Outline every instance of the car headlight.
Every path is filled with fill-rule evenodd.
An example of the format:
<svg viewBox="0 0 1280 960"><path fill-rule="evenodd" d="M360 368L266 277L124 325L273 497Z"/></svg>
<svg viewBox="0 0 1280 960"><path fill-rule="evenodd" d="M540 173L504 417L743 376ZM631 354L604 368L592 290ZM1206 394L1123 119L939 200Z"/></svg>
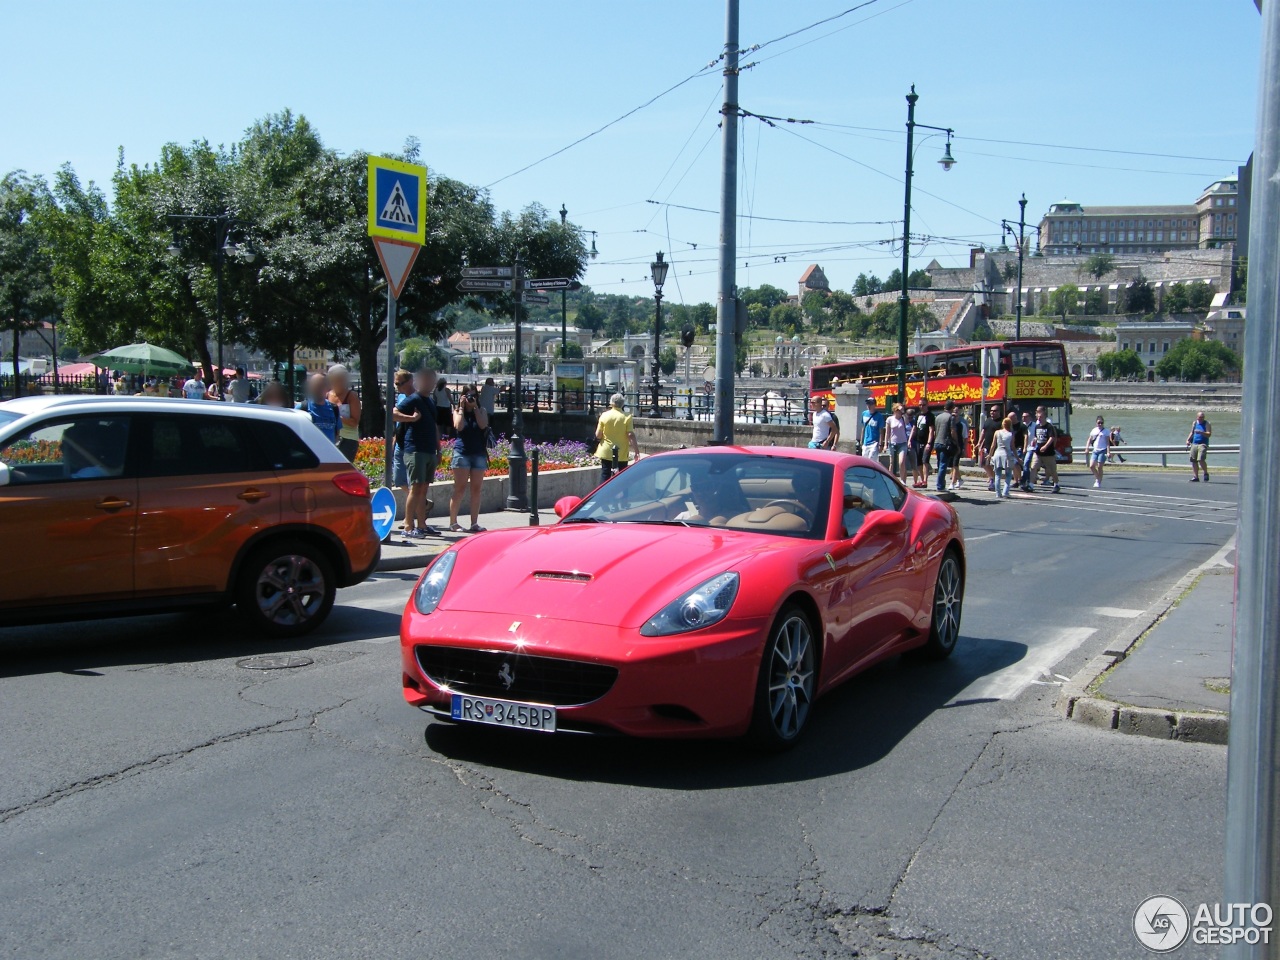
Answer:
<svg viewBox="0 0 1280 960"><path fill-rule="evenodd" d="M644 636L666 636L700 629L722 620L728 613L738 592L739 576L736 572L727 572L708 580L666 606L646 622L639 632Z"/></svg>
<svg viewBox="0 0 1280 960"><path fill-rule="evenodd" d="M456 551L449 551L439 556L420 581L414 592L414 604L420 614L430 614L436 609L442 598L455 565Z"/></svg>

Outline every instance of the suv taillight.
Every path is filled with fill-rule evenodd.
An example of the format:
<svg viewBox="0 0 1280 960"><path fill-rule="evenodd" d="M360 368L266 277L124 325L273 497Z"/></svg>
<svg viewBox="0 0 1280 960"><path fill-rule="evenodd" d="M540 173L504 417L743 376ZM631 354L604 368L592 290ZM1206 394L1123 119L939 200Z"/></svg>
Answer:
<svg viewBox="0 0 1280 960"><path fill-rule="evenodd" d="M333 483L341 491L352 496L368 499L370 495L370 483L368 479L363 473L356 471L351 471L339 474L333 477Z"/></svg>

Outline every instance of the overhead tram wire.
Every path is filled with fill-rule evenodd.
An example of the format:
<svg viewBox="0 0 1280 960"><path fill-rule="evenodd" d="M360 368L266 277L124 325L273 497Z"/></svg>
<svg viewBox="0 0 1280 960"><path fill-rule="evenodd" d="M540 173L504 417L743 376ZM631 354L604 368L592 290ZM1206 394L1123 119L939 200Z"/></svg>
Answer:
<svg viewBox="0 0 1280 960"><path fill-rule="evenodd" d="M856 221L834 220L822 220L791 218L772 217L760 215L739 214L739 219L747 219L761 221L807 225L842 226L892 225L901 222L896 220ZM719 211L713 209L652 200L645 202L693 212L719 215Z"/></svg>
<svg viewBox="0 0 1280 960"><path fill-rule="evenodd" d="M896 5L871 14L859 20L770 55L758 59L746 65L743 69L749 69L769 61L796 51L817 42L890 13L915 1L913 0L902 0ZM868 2L836 16L841 16L870 5ZM834 18L829 18L818 23L828 22ZM777 42L785 37L776 39L768 43ZM803 31L795 31L791 36ZM759 46L752 49L760 49Z"/></svg>
<svg viewBox="0 0 1280 960"><path fill-rule="evenodd" d="M550 153L520 168L485 185L483 189L489 189L496 185L521 174L589 140L608 129L644 109L693 80L713 74L723 58L722 54L694 73L657 94L638 106L631 109L593 131Z"/></svg>
<svg viewBox="0 0 1280 960"><path fill-rule="evenodd" d="M650 201L658 193L696 135L713 107L720 98L723 87L723 82L717 89L688 136L678 151L663 175L650 193ZM689 166L673 186L666 196L669 197L684 179L716 134L717 130L713 127L709 138L694 157ZM650 226L657 215L656 211L645 226Z"/></svg>

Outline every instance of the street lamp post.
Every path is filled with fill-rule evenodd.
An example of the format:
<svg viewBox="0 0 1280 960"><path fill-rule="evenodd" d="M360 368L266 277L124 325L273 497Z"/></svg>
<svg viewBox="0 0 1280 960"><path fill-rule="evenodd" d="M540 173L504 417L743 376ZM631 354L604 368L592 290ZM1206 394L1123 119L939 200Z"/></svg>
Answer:
<svg viewBox="0 0 1280 960"><path fill-rule="evenodd" d="M1021 327L1023 308L1023 263L1025 252L1025 213L1027 200L1024 193L1019 201L1020 211L1017 234L1018 240L1017 282L1016 303L1016 316L1015 339L1021 340ZM1001 220L1002 228L1006 236L1014 233L1013 225L1008 220Z"/></svg>
<svg viewBox="0 0 1280 960"><path fill-rule="evenodd" d="M652 407L650 415L655 418L660 417L659 374L659 359L662 316L661 304L663 287L670 265L664 261L664 254L660 250L656 255L655 261L651 263L651 274L655 289L655 316L652 370Z"/></svg>
<svg viewBox="0 0 1280 960"><path fill-rule="evenodd" d="M215 315L217 343L217 368L215 380L219 400L223 400L222 381L224 366L224 356L223 352L224 338L222 301L223 297L223 264L227 255L236 253L241 249L230 237L232 227L240 222L231 215L224 214L215 216L193 215L168 215L167 219L171 221L205 221L213 223L215 227L214 259L216 284L215 291ZM243 254L245 261L251 263L257 255L246 243ZM168 252L175 255L181 252L176 242L168 246Z"/></svg>
<svg viewBox="0 0 1280 960"><path fill-rule="evenodd" d="M562 325L560 358L563 362L568 360L567 351L567 291L561 288ZM562 227L566 226L567 222L567 208L563 202L559 213Z"/></svg>
<svg viewBox="0 0 1280 960"><path fill-rule="evenodd" d="M914 120L914 112L918 97L913 84L906 98L908 105L904 202L904 215L899 328L898 333L898 355L896 367L898 402L906 402L907 336L909 308L908 279L909 273L911 194L913 171L914 129L918 127L945 133L947 138L944 153L938 162L948 172L956 162L951 154L952 128L937 127L918 123Z"/></svg>

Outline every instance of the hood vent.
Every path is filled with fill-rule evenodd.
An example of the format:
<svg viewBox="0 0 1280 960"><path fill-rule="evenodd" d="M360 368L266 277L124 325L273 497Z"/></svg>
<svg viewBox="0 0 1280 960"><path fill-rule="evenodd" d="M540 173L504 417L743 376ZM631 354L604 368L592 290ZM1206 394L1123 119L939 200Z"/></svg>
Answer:
<svg viewBox="0 0 1280 960"><path fill-rule="evenodd" d="M575 571L561 571L546 570L542 571L535 571L533 575L535 579L546 580L553 580L577 582L587 582L593 579L592 574Z"/></svg>

